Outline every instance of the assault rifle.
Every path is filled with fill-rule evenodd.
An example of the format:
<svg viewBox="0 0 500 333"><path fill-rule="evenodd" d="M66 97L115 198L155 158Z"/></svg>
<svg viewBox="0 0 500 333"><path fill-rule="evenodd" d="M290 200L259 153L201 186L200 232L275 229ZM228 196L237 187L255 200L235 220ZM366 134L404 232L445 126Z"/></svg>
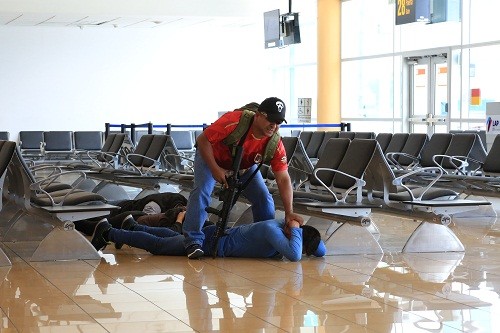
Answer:
<svg viewBox="0 0 500 333"><path fill-rule="evenodd" d="M226 176L228 187L222 187L219 194L219 200L223 203L221 209L217 209L212 207L206 207L205 210L209 213L217 215L218 219L215 232L213 236L212 248L213 258L217 257L218 243L220 238L226 235L225 229L226 229L230 212L237 200L241 192L244 188L241 183L239 174L243 151L243 147L239 145L234 148L236 149L232 167L232 173L230 176Z"/></svg>

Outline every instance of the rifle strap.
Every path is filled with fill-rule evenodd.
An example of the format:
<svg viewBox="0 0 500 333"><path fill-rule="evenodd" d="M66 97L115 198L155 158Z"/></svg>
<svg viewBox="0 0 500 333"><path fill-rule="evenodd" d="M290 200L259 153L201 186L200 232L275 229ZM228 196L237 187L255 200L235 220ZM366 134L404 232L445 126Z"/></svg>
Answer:
<svg viewBox="0 0 500 333"><path fill-rule="evenodd" d="M255 113L251 111L247 110L243 110L242 114L238 123L236 127L223 141L226 145L230 147L232 156L234 158L236 151L236 145L242 145L252 125Z"/></svg>
<svg viewBox="0 0 500 333"><path fill-rule="evenodd" d="M236 146L241 146L246 138L248 134L254 119L255 112L247 110L244 110L237 126L229 136L224 139L224 143L230 146L233 158L235 157L236 151ZM263 163L268 163L272 160L281 137L277 131L270 139L267 144L261 161L258 166L253 172L251 176L246 180L239 190L236 195L235 202L241 192L247 187L250 182L254 177L261 167ZM244 134L238 139L241 134L243 130L245 130ZM238 144L236 145L235 144L237 140ZM234 176L239 177L239 174Z"/></svg>
<svg viewBox="0 0 500 333"><path fill-rule="evenodd" d="M263 161L261 161L250 177L249 177L241 187L240 191L237 194L238 197L240 193L245 190L245 189L248 185L250 182L254 177L259 170L263 163Z"/></svg>

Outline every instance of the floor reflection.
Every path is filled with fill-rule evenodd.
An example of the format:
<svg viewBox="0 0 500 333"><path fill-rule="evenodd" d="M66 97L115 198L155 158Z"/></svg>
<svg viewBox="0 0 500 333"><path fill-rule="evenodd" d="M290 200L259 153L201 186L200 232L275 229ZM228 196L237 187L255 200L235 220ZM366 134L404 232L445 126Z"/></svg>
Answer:
<svg viewBox="0 0 500 333"><path fill-rule="evenodd" d="M486 220L470 222L470 217L454 221L453 229L466 248L466 253L400 253L401 246L418 224L414 220L376 215L384 255L340 255L321 258L305 258L297 263L275 260L225 258L192 260L182 257L153 256L141 250L125 247L121 251L107 247L99 261L28 262L10 252L12 267L0 267L0 332L45 332L62 330L69 332L177 332L181 331L268 332L368 332L372 333L455 332L496 332L500 315L500 254L498 242L500 231L497 224Z"/></svg>

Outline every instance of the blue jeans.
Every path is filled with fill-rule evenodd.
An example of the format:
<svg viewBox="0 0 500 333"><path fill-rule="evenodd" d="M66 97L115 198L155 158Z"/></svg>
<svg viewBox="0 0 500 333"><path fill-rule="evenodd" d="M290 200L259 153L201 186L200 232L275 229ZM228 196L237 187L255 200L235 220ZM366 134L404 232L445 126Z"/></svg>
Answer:
<svg viewBox="0 0 500 333"><path fill-rule="evenodd" d="M184 244L186 248L194 243L202 246L205 236L201 229L208 215L204 208L209 207L211 200L211 195L214 189L216 182L208 166L203 159L198 151L195 153L194 172L194 188L190 194L183 226L183 231L185 238ZM275 218L275 208L273 199L266 185L260 172L258 171L241 194L251 203L254 221L263 221ZM258 165L254 165L244 173L240 179L243 184L251 176Z"/></svg>
<svg viewBox="0 0 500 333"><path fill-rule="evenodd" d="M143 249L155 255L187 255L184 246L184 236L168 228L162 227L151 227L144 225L137 224L132 231L120 229L111 229L108 236L109 240L118 243L126 244L134 247Z"/></svg>

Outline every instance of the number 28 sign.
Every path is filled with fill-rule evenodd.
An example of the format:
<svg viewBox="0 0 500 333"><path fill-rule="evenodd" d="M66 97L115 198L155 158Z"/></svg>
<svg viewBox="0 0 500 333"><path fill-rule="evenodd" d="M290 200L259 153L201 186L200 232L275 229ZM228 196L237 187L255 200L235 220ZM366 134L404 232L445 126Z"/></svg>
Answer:
<svg viewBox="0 0 500 333"><path fill-rule="evenodd" d="M416 22L429 22L430 18L430 0L396 0L396 25L398 25Z"/></svg>

